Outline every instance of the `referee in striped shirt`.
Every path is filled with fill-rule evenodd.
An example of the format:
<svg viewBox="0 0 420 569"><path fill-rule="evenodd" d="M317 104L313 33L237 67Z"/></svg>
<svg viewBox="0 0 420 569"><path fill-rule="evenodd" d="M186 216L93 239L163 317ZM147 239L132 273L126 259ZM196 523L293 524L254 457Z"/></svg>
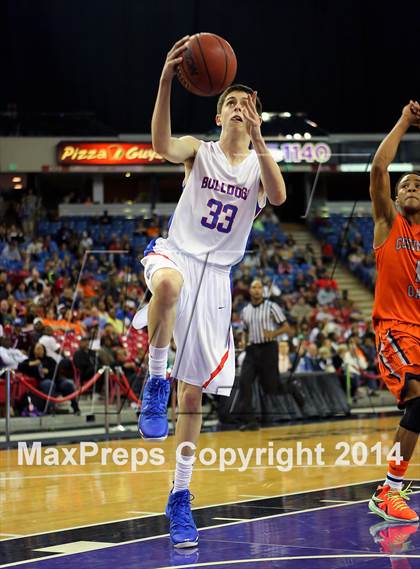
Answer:
<svg viewBox="0 0 420 569"><path fill-rule="evenodd" d="M238 410L239 417L243 423L240 430L257 430L259 427L252 409L252 386L257 376L263 391L267 394L278 394L279 382L278 373L278 343L276 339L279 335L289 332L289 325L280 307L275 303L263 297L263 283L256 278L251 284L250 291L251 302L243 308L241 317L244 328L244 342L246 346L246 354L242 366L239 381Z"/></svg>

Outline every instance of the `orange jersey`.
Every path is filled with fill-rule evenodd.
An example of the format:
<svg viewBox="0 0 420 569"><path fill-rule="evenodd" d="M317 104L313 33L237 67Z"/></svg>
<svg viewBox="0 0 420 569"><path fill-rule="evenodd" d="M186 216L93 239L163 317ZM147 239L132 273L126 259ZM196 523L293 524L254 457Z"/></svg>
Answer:
<svg viewBox="0 0 420 569"><path fill-rule="evenodd" d="M377 276L373 314L374 321L381 320L395 320L418 325L420 321L420 224L411 224L403 215L397 214L389 234L385 242L375 249Z"/></svg>

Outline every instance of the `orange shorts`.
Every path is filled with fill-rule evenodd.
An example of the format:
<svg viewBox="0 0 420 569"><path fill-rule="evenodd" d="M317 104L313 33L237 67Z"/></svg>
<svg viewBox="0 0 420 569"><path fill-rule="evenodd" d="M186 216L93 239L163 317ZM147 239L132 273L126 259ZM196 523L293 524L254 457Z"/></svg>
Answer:
<svg viewBox="0 0 420 569"><path fill-rule="evenodd" d="M374 326L376 337L376 343L380 373L387 387L396 398L399 403L403 403L405 395L406 377L407 372L420 377L420 325L411 324L393 320L374 321Z"/></svg>

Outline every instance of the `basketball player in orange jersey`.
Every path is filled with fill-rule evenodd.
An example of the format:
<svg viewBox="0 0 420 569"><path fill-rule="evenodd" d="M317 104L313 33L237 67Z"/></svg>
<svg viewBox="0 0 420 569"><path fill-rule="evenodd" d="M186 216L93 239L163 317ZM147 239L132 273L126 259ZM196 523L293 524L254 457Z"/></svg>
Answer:
<svg viewBox="0 0 420 569"><path fill-rule="evenodd" d="M374 232L374 248L376 257L377 275L373 316L380 372L388 388L397 397L399 409L406 409L395 436L395 442L400 443L401 462L392 459L389 463L387 475L384 484L378 487L369 503L369 509L388 521L412 523L419 520L417 513L407 505L409 486L403 491L403 479L416 445L420 430L420 173L405 173L396 184L395 202L392 198L388 167L393 161L402 138L411 125L420 127L420 104L415 100L404 107L400 119L378 148L372 164L370 178L370 193L373 204Z"/></svg>
<svg viewBox="0 0 420 569"><path fill-rule="evenodd" d="M285 184L279 168L268 151L261 133L261 104L255 91L243 85L232 85L221 94L217 105L216 124L221 127L220 141L203 142L191 136L176 138L171 135L170 106L171 85L177 66L181 61L189 40L186 36L170 50L163 68L152 120L152 140L154 149L170 162L185 164L185 184L170 225L167 238L154 240L148 247L143 261L145 279L152 296L148 309L149 353L149 376L144 388L138 429L145 440L162 440L168 435L167 408L170 387L166 375L169 343L173 334L178 348L171 375L178 380L179 415L175 433L177 452L174 486L169 496L166 513L170 523L170 537L174 547L183 548L197 545L199 537L191 512L189 487L192 474L195 446L199 437L202 422L201 405L203 391L229 396L234 380L234 349L231 318L230 270L243 256L253 220L268 199L275 205L281 205L286 197ZM136 328L136 316L132 324Z"/></svg>

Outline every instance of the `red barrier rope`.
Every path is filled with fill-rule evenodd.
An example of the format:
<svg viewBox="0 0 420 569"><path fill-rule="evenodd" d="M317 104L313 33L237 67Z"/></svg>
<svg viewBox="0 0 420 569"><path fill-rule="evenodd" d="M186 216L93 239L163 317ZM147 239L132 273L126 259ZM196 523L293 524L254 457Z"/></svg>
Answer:
<svg viewBox="0 0 420 569"><path fill-rule="evenodd" d="M127 393L128 397L138 405L142 404L133 391L129 383L129 382L124 373L121 373L121 375L119 378L117 374L112 374L115 376L114 378L118 383L123 390Z"/></svg>
<svg viewBox="0 0 420 569"><path fill-rule="evenodd" d="M17 374L16 378L23 383L26 387L28 389L43 399L56 403L60 403L74 399L88 390L95 383L96 383L103 372L98 372L80 388L68 396L60 397L49 396L39 390L29 383L23 375ZM128 380L123 372L119 378L114 372L109 376L119 384L123 392L127 394L130 399L134 401L137 405L141 405L140 401L132 390Z"/></svg>
<svg viewBox="0 0 420 569"><path fill-rule="evenodd" d="M17 374L16 377L20 381L31 391L43 399L47 400L52 402L59 403L71 400L76 398L81 394L85 392L95 383L96 383L103 372L97 372L92 378L85 383L82 387L71 394L67 396L63 397L57 397L49 396L34 387L28 382L24 376Z"/></svg>

